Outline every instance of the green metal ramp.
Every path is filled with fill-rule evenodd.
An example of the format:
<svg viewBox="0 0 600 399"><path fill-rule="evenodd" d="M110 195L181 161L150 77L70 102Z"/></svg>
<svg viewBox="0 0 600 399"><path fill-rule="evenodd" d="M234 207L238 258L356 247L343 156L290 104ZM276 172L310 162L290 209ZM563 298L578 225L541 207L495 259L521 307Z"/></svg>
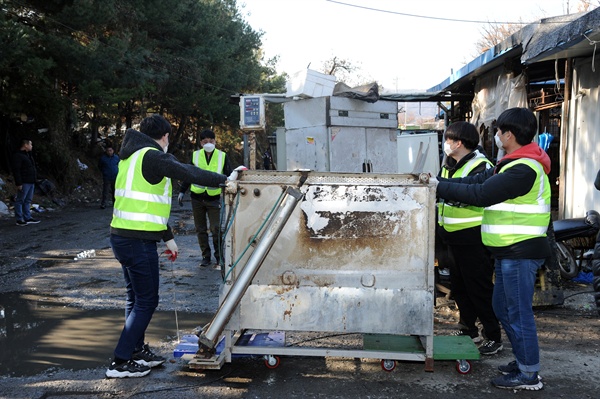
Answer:
<svg viewBox="0 0 600 399"><path fill-rule="evenodd" d="M434 346L433 355L434 360L453 360L462 359L473 360L481 358L479 351L469 336L434 336L433 339ZM398 352L421 353L424 349L418 336L407 336L380 334L364 334L363 339L363 348L366 350L372 350Z"/></svg>
<svg viewBox="0 0 600 399"><path fill-rule="evenodd" d="M433 360L453 360L458 361L457 366L457 372L465 374L471 371L471 364L466 360L475 360L480 359L480 354L478 349L469 336L433 336ZM380 334L363 334L363 349L370 350L396 352L420 354L425 352L419 336L407 336ZM432 372L433 362L428 365L426 359L426 370ZM389 372L394 367L385 367L382 362L382 366Z"/></svg>

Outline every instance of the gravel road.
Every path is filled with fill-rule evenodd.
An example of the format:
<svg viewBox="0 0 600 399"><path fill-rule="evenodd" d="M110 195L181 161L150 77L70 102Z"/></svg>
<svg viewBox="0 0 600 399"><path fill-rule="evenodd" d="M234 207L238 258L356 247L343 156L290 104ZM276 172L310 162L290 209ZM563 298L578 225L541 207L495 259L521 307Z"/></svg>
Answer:
<svg viewBox="0 0 600 399"><path fill-rule="evenodd" d="M455 371L455 361L436 361L434 373L425 372L423 363L401 361L393 372L381 370L380 362L372 359L301 357L284 357L277 369L267 369L260 358L237 358L219 370L209 371L189 370L186 363L172 356L176 337L169 335L157 337L151 344L170 361L144 378L119 380L103 378L111 348L116 341L121 321L103 318L106 312L122 311L124 294L120 269L109 248L110 209L102 210L95 204L85 204L38 214L41 224L22 227L15 226L13 218L0 219L0 327L0 349L7 351L7 334L36 333L35 319L29 327L9 325L7 300L16 294L50 302L57 306L64 306L65 323L70 321L74 327L94 331L95 325L112 321L111 329L95 331L87 340L97 342L102 350L89 352L85 369L61 367L60 351L55 357L56 363L43 372L23 377L14 376L9 372L0 376L0 398L112 398L116 397L151 398L194 398L203 397L236 398L450 398L505 398L509 392L493 388L488 381L497 375L496 366L512 361L509 345L498 355L474 361L472 373L463 376ZM600 319L592 305L591 286L569 283L565 288L565 305L535 309L541 349L544 389L539 392L518 392L520 398L597 398L600 391ZM161 300L158 311L171 315L175 309L193 320L204 321L217 310L221 273L209 268L199 268L200 255L193 230L190 205L188 201L183 208L173 207L171 221L181 253L174 265L164 260L162 265ZM456 320L456 311L450 306L440 306L436 311L436 334L447 332ZM94 311L98 318L75 320L69 318L70 310ZM77 254L90 249L96 250L96 258L73 261ZM194 322L182 320L188 327Z"/></svg>

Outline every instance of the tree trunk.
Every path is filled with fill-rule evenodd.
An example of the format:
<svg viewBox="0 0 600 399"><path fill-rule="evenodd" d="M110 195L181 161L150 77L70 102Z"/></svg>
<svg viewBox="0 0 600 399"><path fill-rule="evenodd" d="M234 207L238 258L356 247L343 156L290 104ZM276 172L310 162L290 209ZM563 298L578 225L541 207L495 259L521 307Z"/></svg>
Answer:
<svg viewBox="0 0 600 399"><path fill-rule="evenodd" d="M179 148L180 146L181 141L188 123L189 123L189 116L187 115L181 115L180 119L179 117L179 122L177 130L176 130L170 139L170 146L173 148Z"/></svg>
<svg viewBox="0 0 600 399"><path fill-rule="evenodd" d="M94 153L94 150L98 141L98 132L99 124L97 112L97 107L94 103L93 108L92 117L90 122L91 136L89 146L89 153L92 154Z"/></svg>

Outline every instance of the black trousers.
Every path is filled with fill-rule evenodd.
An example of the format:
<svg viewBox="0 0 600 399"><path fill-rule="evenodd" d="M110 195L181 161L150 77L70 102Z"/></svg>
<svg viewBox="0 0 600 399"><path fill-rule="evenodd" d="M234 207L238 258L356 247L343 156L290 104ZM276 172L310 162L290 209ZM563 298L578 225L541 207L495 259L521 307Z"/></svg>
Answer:
<svg viewBox="0 0 600 399"><path fill-rule="evenodd" d="M222 252L220 246L220 238L221 230L219 225L220 213L220 200L199 200L192 197L192 208L196 232L199 245L202 252L202 257L211 260L211 248L209 242L209 230L212 237L214 254L215 259L219 262L222 256Z"/></svg>
<svg viewBox="0 0 600 399"><path fill-rule="evenodd" d="M492 308L493 278L493 264L483 244L474 245L450 245L449 249L454 257L454 263L450 267L450 275L451 291L460 313L460 323L470 332L477 332L476 322L478 318L483 326L483 337L501 343L501 328Z"/></svg>
<svg viewBox="0 0 600 399"><path fill-rule="evenodd" d="M102 192L101 205L104 206L111 202L114 204L115 182L117 181L108 179L103 179L103 188Z"/></svg>

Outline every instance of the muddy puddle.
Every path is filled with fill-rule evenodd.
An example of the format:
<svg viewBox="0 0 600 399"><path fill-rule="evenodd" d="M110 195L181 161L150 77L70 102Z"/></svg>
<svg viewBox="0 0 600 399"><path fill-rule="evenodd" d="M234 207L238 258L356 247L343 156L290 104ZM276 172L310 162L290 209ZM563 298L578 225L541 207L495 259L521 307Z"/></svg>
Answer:
<svg viewBox="0 0 600 399"><path fill-rule="evenodd" d="M64 306L48 299L19 293L0 293L0 375L29 376L60 369L80 370L108 365L121 330L124 317L124 310L86 310ZM156 312L146 334L146 342L172 342L174 350L177 340L177 324L174 310L169 312ZM189 333L196 327L210 321L211 315L176 312L180 336ZM173 358L171 351L166 358Z"/></svg>

